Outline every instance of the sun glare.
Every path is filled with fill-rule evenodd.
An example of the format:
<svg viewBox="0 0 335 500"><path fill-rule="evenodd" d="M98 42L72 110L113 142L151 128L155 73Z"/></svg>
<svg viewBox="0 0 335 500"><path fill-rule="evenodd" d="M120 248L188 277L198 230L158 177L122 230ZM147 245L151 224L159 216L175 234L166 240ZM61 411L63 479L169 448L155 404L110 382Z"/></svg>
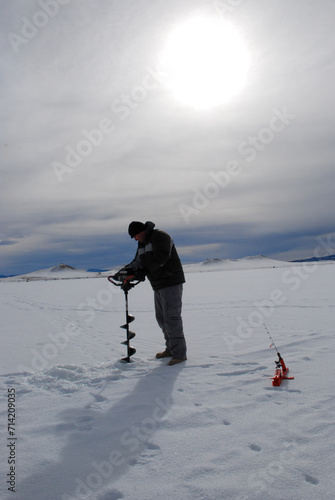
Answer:
<svg viewBox="0 0 335 500"><path fill-rule="evenodd" d="M160 67L166 75L166 83L180 102L198 108L211 108L229 100L245 83L247 71L249 66L249 57L246 49L236 30L230 25L221 20L204 18L193 18L175 28L169 37L160 59Z"/></svg>

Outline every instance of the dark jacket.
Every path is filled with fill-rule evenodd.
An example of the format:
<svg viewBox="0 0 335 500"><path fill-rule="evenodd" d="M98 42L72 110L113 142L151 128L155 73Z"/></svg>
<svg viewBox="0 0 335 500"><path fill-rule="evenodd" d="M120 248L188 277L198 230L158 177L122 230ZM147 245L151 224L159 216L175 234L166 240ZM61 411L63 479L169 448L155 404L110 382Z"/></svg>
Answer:
<svg viewBox="0 0 335 500"><path fill-rule="evenodd" d="M156 290L170 286L181 284L185 282L185 278L181 262L172 239L167 233L158 229L154 229L155 223L148 221L145 223L146 231L146 237L145 242L138 242L138 248L134 260L126 267L135 271L143 271L149 280L154 290Z"/></svg>

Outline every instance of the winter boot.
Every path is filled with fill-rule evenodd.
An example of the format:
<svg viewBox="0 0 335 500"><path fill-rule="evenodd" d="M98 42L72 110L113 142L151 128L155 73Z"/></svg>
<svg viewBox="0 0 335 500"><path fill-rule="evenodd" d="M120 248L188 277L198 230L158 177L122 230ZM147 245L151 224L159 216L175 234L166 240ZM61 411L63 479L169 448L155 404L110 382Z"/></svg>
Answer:
<svg viewBox="0 0 335 500"><path fill-rule="evenodd" d="M166 349L165 351L157 353L156 356L156 358L160 359L168 357L170 357L173 355Z"/></svg>

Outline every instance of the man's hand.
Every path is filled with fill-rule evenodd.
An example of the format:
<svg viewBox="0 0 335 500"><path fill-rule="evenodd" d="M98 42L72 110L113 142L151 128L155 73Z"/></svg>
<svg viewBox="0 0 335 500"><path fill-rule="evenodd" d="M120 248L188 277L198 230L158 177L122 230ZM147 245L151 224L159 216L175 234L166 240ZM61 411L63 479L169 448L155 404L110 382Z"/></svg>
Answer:
<svg viewBox="0 0 335 500"><path fill-rule="evenodd" d="M125 269L120 269L113 277L114 280L122 282L131 274L130 271L129 271Z"/></svg>
<svg viewBox="0 0 335 500"><path fill-rule="evenodd" d="M142 269L137 270L134 274L134 279L140 281L145 281L146 274L144 270Z"/></svg>
<svg viewBox="0 0 335 500"><path fill-rule="evenodd" d="M142 269L138 269L136 272L134 269L127 268L123 268L117 272L113 277L116 281L118 281L122 282L126 281L128 277L131 277L131 281L135 280L136 281L145 281L146 272Z"/></svg>

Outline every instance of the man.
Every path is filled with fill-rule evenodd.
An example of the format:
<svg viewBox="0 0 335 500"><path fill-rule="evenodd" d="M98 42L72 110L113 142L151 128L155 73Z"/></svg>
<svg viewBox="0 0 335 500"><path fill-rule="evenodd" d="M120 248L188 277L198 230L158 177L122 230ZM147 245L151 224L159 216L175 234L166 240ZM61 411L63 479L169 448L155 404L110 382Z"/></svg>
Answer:
<svg viewBox="0 0 335 500"><path fill-rule="evenodd" d="M146 276L149 280L154 291L154 299L156 319L165 336L165 350L156 354L156 358L172 357L168 364L171 366L186 360L186 344L183 331L183 325L181 316L183 284L185 280L183 269L172 238L165 232L155 228L155 224L149 221L145 223L134 221L129 224L128 234L138 242L138 248L134 260L118 272L114 277L121 281L128 275L134 274L137 279L144 280Z"/></svg>

